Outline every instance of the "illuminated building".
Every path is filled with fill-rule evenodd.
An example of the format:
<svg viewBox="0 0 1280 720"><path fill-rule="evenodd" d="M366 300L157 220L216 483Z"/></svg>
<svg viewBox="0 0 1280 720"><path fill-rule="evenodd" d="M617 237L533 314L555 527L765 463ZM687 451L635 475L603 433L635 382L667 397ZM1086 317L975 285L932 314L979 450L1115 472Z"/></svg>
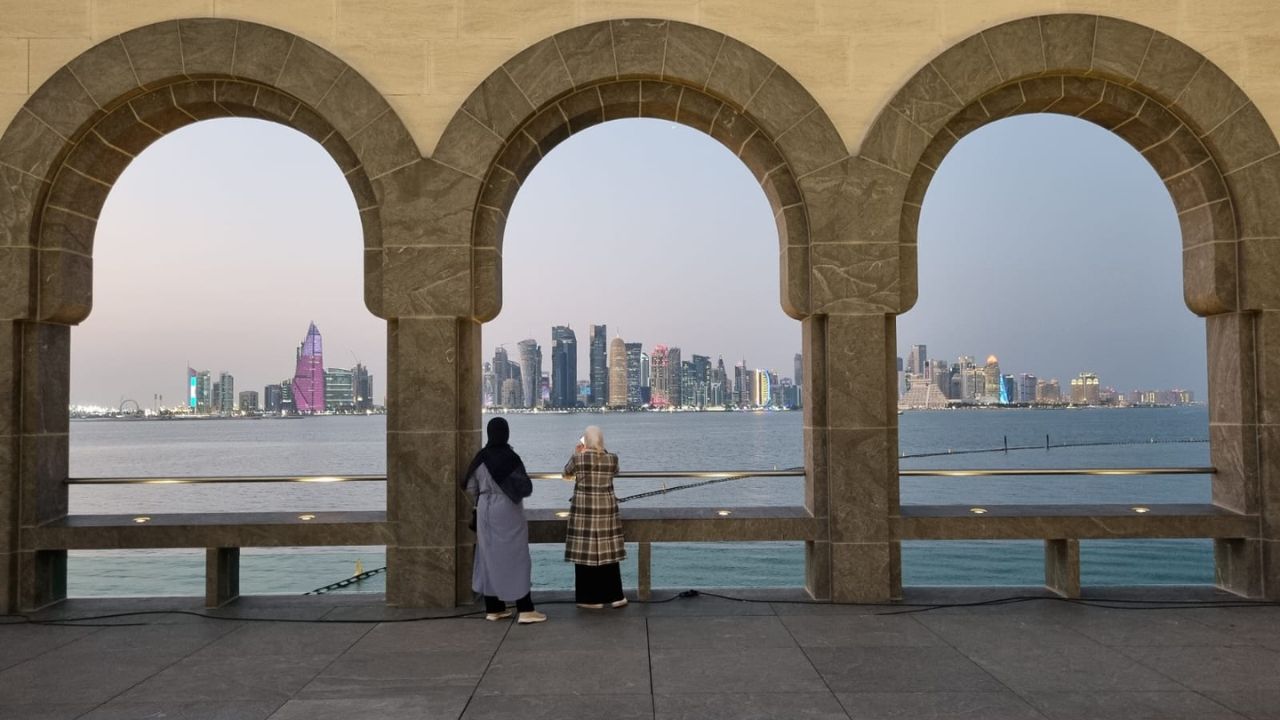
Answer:
<svg viewBox="0 0 1280 720"><path fill-rule="evenodd" d="M325 371L325 389L324 394L326 410L330 412L351 412L355 409L354 392L354 375L352 370L335 368L330 368Z"/></svg>
<svg viewBox="0 0 1280 720"><path fill-rule="evenodd" d="M629 403L628 360L627 344L620 337L616 337L610 342L608 364L608 406L612 408L626 408ZM593 378L592 387L593 394L596 389L596 384Z"/></svg>
<svg viewBox="0 0 1280 720"><path fill-rule="evenodd" d="M554 408L574 408L577 401L577 358L576 335L569 326L553 326L552 331L553 349L552 347L551 403Z"/></svg>
<svg viewBox="0 0 1280 720"><path fill-rule="evenodd" d="M602 406L611 401L610 385L611 381L610 362L606 325L591 325L589 335L590 339L589 358L590 406Z"/></svg>
<svg viewBox="0 0 1280 720"><path fill-rule="evenodd" d="M197 407L197 387L198 383L197 376L197 372L188 366L187 373L187 406L188 412L196 413Z"/></svg>
<svg viewBox="0 0 1280 720"><path fill-rule="evenodd" d="M627 403L629 407L638 408L643 404L641 397L641 367L642 343L625 343L627 367Z"/></svg>
<svg viewBox="0 0 1280 720"><path fill-rule="evenodd" d="M652 408L661 409L669 407L671 403L670 394L670 372L667 346L659 344L654 347L650 357L650 394L649 403Z"/></svg>
<svg viewBox="0 0 1280 720"><path fill-rule="evenodd" d="M234 378L230 373L223 371L220 375L219 382L214 386L218 388L216 395L215 404L217 412L224 414L232 414L235 410Z"/></svg>
<svg viewBox="0 0 1280 720"><path fill-rule="evenodd" d="M243 391L239 393L239 408L241 412L258 412L258 403L259 397L257 391Z"/></svg>
<svg viewBox="0 0 1280 720"><path fill-rule="evenodd" d="M1098 377L1095 373L1087 372L1081 372L1076 378L1071 379L1071 403L1079 405L1098 405L1101 401L1101 389Z"/></svg>
<svg viewBox="0 0 1280 720"><path fill-rule="evenodd" d="M282 411L282 399L283 401L282 386L279 384L272 384L264 387L263 396L263 409L265 412L276 413Z"/></svg>
<svg viewBox="0 0 1280 720"><path fill-rule="evenodd" d="M541 404L538 383L533 381L542 376L542 351L535 339L527 339L519 342L518 346L522 379L527 378L529 382L522 382L523 402L523 407L534 408Z"/></svg>
<svg viewBox="0 0 1280 720"><path fill-rule="evenodd" d="M293 395L296 412L303 414L321 413L325 411L325 377L323 365L323 351L321 334L312 322L302 343L298 348L295 374L293 380Z"/></svg>

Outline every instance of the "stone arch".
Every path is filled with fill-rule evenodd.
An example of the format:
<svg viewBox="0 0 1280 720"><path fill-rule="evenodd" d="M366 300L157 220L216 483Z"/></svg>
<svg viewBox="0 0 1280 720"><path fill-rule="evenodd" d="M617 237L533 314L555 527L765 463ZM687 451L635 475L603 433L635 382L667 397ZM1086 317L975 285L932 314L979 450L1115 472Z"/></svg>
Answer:
<svg viewBox="0 0 1280 720"><path fill-rule="evenodd" d="M431 159L435 162L433 184L448 187L449 202L436 213L454 242L472 247L473 291L472 316L482 321L494 318L501 308L501 245L506 216L519 186L541 157L572 134L599 123L619 118L646 117L679 122L707 133L740 158L760 182L774 210L779 231L782 309L799 320L811 313L808 269L815 217L806 196L822 190L814 174L847 158L847 149L830 119L810 94L780 65L739 41L706 28L668 20L632 19L599 22L566 30L525 49L487 77L467 99L446 128Z"/></svg>
<svg viewBox="0 0 1280 720"><path fill-rule="evenodd" d="M1265 204L1257 180L1275 172L1278 142L1258 109L1229 77L1200 53L1163 33L1123 20L1102 16L1067 14L1026 18L990 28L962 41L935 58L907 82L875 120L863 141L860 155L897 173L902 200L896 223L901 244L914 248L919 212L926 189L943 157L960 138L985 124L1017 114L1047 112L1077 116L1114 132L1148 159L1170 192L1182 224L1185 298L1196 314L1209 315L1253 307L1275 291L1241 281L1236 265L1237 252L1251 253L1243 239L1276 236L1280 213ZM903 283L914 289L914 263L902 263Z"/></svg>
<svg viewBox="0 0 1280 720"><path fill-rule="evenodd" d="M217 117L253 117L285 124L311 137L327 149L350 183L362 221L365 264L365 303L373 313L385 317L383 237L389 206L374 189L378 177L423 160L407 129L375 87L339 58L300 37L263 25L223 19L182 19L141 27L103 41L67 63L33 93L0 137L0 348L8 359L0 365L0 494L12 499L14 531L0 534L0 608L38 607L65 595L65 551L37 550L27 545L27 530L62 519L68 510L70 350L70 327L86 318L92 308L92 247L99 212L114 182L133 158L159 137L186 124Z"/></svg>
<svg viewBox="0 0 1280 720"><path fill-rule="evenodd" d="M1273 517L1280 492L1280 473L1275 468L1280 448L1272 434L1261 430L1280 406L1280 312L1280 256L1270 250L1280 235L1280 145L1260 110L1224 72L1198 51L1159 31L1117 18L1079 13L1028 17L996 26L965 39L934 58L905 83L876 118L862 142L858 157L872 165L882 193L855 192L850 199L866 225L851 232L873 233L899 244L903 313L916 298L916 232L925 191L944 156L964 135L990 122L1019 113L1048 112L1077 116L1113 131L1145 156L1163 181L1177 210L1182 234L1184 297L1190 310L1207 318L1210 432L1214 504L1250 516ZM1264 522L1258 537L1214 541L1217 584L1244 595L1274 597L1280 585L1280 542L1273 527Z"/></svg>
<svg viewBox="0 0 1280 720"><path fill-rule="evenodd" d="M13 317L65 324L77 324L90 314L92 293L92 243L98 215L110 189L131 160L158 138L189 123L220 117L253 117L287 125L314 139L328 151L348 180L360 213L366 254L366 304L373 313L382 315L381 260L382 211L371 182L380 175L420 159L415 143L389 104L373 86L342 60L304 39L267 26L225 19L184 19L145 26L105 40L69 62L37 89L0 138L0 169L8 183L1 233L15 263L39 267L35 280L21 292L5 293Z"/></svg>

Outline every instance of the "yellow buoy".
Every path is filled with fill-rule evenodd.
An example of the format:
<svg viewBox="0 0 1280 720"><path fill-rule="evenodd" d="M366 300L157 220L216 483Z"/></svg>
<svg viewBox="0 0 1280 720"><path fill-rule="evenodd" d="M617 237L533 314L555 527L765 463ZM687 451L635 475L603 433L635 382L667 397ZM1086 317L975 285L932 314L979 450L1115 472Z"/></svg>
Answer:
<svg viewBox="0 0 1280 720"><path fill-rule="evenodd" d="M360 576L364 571L361 559L357 559L355 566L355 571L354 576Z"/></svg>

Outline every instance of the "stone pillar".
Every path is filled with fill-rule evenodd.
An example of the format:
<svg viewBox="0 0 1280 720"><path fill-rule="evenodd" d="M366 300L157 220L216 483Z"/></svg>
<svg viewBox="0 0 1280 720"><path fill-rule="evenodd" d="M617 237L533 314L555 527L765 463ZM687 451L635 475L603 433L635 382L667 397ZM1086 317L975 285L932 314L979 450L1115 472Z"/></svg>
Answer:
<svg viewBox="0 0 1280 720"><path fill-rule="evenodd" d="M1081 593L1080 574L1080 552L1079 541L1075 539L1045 539L1044 544L1044 575L1046 588L1065 598L1079 598Z"/></svg>
<svg viewBox="0 0 1280 720"><path fill-rule="evenodd" d="M1238 321L1213 324L1218 316L1209 318L1211 421L1213 460L1218 470L1214 488L1214 502L1247 512L1257 512L1260 516L1260 537L1222 548L1217 552L1219 584L1241 594L1280 601L1280 310L1266 310L1249 315L1243 314L1222 317L1240 317ZM1224 398L1220 404L1214 394L1215 381L1221 382L1223 372L1234 372L1242 373L1238 383L1245 398ZM1236 403L1249 408L1251 399L1256 399L1256 426L1246 426L1238 433L1227 423ZM1230 364L1217 361L1214 348L1221 335L1228 335L1234 342L1221 353L1230 359L1230 353L1237 345L1250 361ZM1227 484L1224 466L1243 481ZM1241 486L1237 492L1228 492L1236 485ZM1251 383L1255 376L1256 393Z"/></svg>
<svg viewBox="0 0 1280 720"><path fill-rule="evenodd" d="M830 314L825 319L824 345L826 386L824 396L827 424L827 461L831 578L831 598L836 601L878 601L900 596L899 545L890 535L890 517L899 513L896 412L895 317L889 314Z"/></svg>
<svg viewBox="0 0 1280 720"><path fill-rule="evenodd" d="M828 432L826 410L826 315L815 315L802 320L803 399L805 478L804 504L807 510L816 518L827 519L829 514L828 489ZM805 588L814 599L830 600L832 585L829 535L824 539L805 543Z"/></svg>
<svg viewBox="0 0 1280 720"><path fill-rule="evenodd" d="M0 614L15 612L19 609L17 593L18 584L19 518L18 446L20 437L19 351L21 346L18 322L3 319L0 323Z"/></svg>
<svg viewBox="0 0 1280 720"><path fill-rule="evenodd" d="M68 487L69 435L70 326L49 323L17 322L19 377L18 395L21 410L17 468L18 511L20 528L28 528L65 517L68 507ZM33 551L22 549L17 556L18 605L22 609L35 609L65 599L66 579L66 551Z"/></svg>
<svg viewBox="0 0 1280 720"><path fill-rule="evenodd" d="M240 547L217 547L215 548L206 548L206 598L205 603L207 608L219 608L237 599L240 595L239 582L240 558Z"/></svg>
<svg viewBox="0 0 1280 720"><path fill-rule="evenodd" d="M387 508L395 542L387 548L388 577L387 602L398 607L447 607L470 599L470 534L464 519L469 509L458 482L477 445L480 408L479 361L479 324L471 320L453 317L399 318L388 322Z"/></svg>

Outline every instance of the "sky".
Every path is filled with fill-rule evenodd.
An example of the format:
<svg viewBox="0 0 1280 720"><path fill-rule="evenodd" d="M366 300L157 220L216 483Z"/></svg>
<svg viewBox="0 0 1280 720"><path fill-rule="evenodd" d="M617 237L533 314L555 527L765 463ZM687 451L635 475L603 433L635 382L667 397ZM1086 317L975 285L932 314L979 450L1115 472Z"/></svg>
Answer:
<svg viewBox="0 0 1280 720"><path fill-rule="evenodd" d="M362 361L374 375L376 397L385 391L385 324L363 308L361 235L354 201L336 165L317 143L290 129L256 120L222 119L192 124L159 140L128 167L106 201L95 240L94 312L72 334L72 402L114 406L129 398L145 407L182 401L187 367L233 373L237 391L262 387L292 375L295 349L313 320L324 335L326 366L343 368ZM967 136L949 153L927 193L920 224L919 302L898 324L899 355L922 342L933 358L998 355L1004 373L1030 372L1064 381L1086 369L1118 389L1183 387L1205 396L1205 326L1182 303L1179 229L1169 196L1146 161L1118 137L1078 119L1033 114L993 123ZM695 352L792 375L792 358L800 349L800 326L779 309L778 234L765 195L742 163L718 143L693 129L658 120L620 120L597 126L564 141L535 168L516 197L504 238L504 308L483 330L484 355L532 336L540 342L550 371L550 326L567 323L579 334L579 379L587 379L588 325L607 324L610 338L681 347L686 358Z"/></svg>

